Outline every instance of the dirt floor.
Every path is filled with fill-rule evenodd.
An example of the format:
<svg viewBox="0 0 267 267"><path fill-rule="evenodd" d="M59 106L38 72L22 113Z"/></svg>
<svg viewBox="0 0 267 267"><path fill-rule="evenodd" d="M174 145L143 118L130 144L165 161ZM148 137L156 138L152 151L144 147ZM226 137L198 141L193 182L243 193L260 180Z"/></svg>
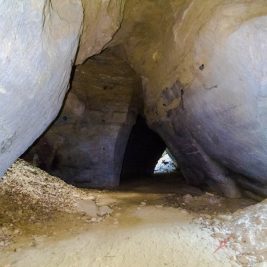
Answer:
<svg viewBox="0 0 267 267"><path fill-rule="evenodd" d="M267 201L259 203L249 199L240 199L236 200L226 199L209 192L204 192L199 189L185 185L179 177L170 175L166 176L158 175L152 178L141 179L122 185L120 189L116 191L80 190L64 183L60 179L53 177L19 159L7 173L0 185L0 267L11 267L15 266L28 267L46 266L83 267L142 267L149 266L153 267L170 266L192 267L211 266L253 266L262 267L267 266Z"/></svg>

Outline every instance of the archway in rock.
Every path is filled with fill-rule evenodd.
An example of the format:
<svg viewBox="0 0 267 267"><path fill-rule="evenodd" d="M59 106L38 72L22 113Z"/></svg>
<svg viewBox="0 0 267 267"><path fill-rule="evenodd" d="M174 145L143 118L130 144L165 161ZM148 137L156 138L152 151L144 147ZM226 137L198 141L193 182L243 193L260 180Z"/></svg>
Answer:
<svg viewBox="0 0 267 267"><path fill-rule="evenodd" d="M141 111L142 104L140 98L141 83L139 78L129 65L112 50L106 50L100 54L87 60L84 64L77 67L74 72L70 90L67 96L63 107L58 117L50 128L29 150L24 156L25 159L33 163L53 175L60 177L68 183L81 187L111 188L119 185L122 163L125 149L132 127L135 123L137 116Z"/></svg>
<svg viewBox="0 0 267 267"><path fill-rule="evenodd" d="M138 180L145 177L151 177L159 160L166 148L166 144L157 133L149 128L143 116L137 114L143 114L140 96L141 84L139 78L127 63L117 55L116 50L107 50L102 53L89 59L84 64L77 67L73 73L71 88L65 100L63 108L55 121L42 137L38 139L32 147L24 154L23 158L53 175L58 176L68 183L81 187L111 188L116 187L122 182L130 179Z"/></svg>
<svg viewBox="0 0 267 267"><path fill-rule="evenodd" d="M135 179L139 177L149 176L153 175L155 167L158 161L166 148L166 145L159 135L153 131L148 127L144 118L140 116L138 116L136 123L133 127L129 138L124 157L121 175L121 181L126 180L131 178Z"/></svg>

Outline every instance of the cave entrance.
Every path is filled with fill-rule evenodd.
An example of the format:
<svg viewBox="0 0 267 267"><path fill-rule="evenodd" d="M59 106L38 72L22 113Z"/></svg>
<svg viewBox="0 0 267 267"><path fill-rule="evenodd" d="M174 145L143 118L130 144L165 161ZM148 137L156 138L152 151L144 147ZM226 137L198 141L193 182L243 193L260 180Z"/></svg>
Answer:
<svg viewBox="0 0 267 267"><path fill-rule="evenodd" d="M175 160L173 158L171 154L167 148L163 153L159 160L158 161L154 169L154 175L160 175L173 173L177 171L177 164Z"/></svg>
<svg viewBox="0 0 267 267"><path fill-rule="evenodd" d="M143 103L140 97L142 85L140 78L124 60L115 51L105 50L101 54L89 59L82 65L77 66L73 74L70 90L67 95L63 106L57 118L50 127L23 156L23 158L53 175L59 177L68 183L78 187L95 188L116 188L125 181L140 181L140 186L145 178L152 177L151 183L155 183L155 174L164 173L164 165L166 165L166 145L159 135L148 127L145 119L138 114L142 114Z"/></svg>
<svg viewBox="0 0 267 267"><path fill-rule="evenodd" d="M170 172L175 169L172 158L171 160L166 149L166 145L165 143L158 134L149 128L144 118L138 115L135 125L134 125L130 134L124 157L121 174L121 182L128 181L131 179L135 179L154 176L152 175L157 174Z"/></svg>

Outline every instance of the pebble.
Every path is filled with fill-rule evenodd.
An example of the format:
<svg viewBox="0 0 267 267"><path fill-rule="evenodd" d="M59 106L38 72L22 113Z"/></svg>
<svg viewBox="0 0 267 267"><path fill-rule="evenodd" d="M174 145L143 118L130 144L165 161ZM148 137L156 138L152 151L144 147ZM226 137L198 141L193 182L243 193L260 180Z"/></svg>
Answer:
<svg viewBox="0 0 267 267"><path fill-rule="evenodd" d="M14 233L16 235L20 233L20 231L21 230L18 229L14 230L13 234Z"/></svg>
<svg viewBox="0 0 267 267"><path fill-rule="evenodd" d="M205 195L210 196L214 196L214 194L207 192L206 191Z"/></svg>
<svg viewBox="0 0 267 267"><path fill-rule="evenodd" d="M247 265L249 263L249 259L244 255L238 257L238 261L242 264Z"/></svg>
<svg viewBox="0 0 267 267"><path fill-rule="evenodd" d="M255 267L267 267L267 262L263 262L255 264Z"/></svg>
<svg viewBox="0 0 267 267"><path fill-rule="evenodd" d="M213 233L213 237L217 239L223 239L225 236L225 234L218 232L214 234Z"/></svg>
<svg viewBox="0 0 267 267"><path fill-rule="evenodd" d="M230 221L232 218L232 216L230 215L221 214L216 217L219 219L225 221Z"/></svg>
<svg viewBox="0 0 267 267"><path fill-rule="evenodd" d="M183 196L183 200L186 204L190 203L193 199L193 196L191 194L187 194Z"/></svg>
<svg viewBox="0 0 267 267"><path fill-rule="evenodd" d="M207 214L206 216L205 214L205 219L209 220L213 218L211 216Z"/></svg>
<svg viewBox="0 0 267 267"><path fill-rule="evenodd" d="M97 214L97 215L102 216L108 215L112 213L113 211L110 207L106 206L103 206L99 207Z"/></svg>
<svg viewBox="0 0 267 267"><path fill-rule="evenodd" d="M189 214L187 210L182 209L181 212L181 213L185 215Z"/></svg>
<svg viewBox="0 0 267 267"><path fill-rule="evenodd" d="M217 219L213 219L212 221L212 225L219 225L220 223L221 222Z"/></svg>
<svg viewBox="0 0 267 267"><path fill-rule="evenodd" d="M37 246L37 242L34 240L33 240L30 245L32 247L36 247Z"/></svg>

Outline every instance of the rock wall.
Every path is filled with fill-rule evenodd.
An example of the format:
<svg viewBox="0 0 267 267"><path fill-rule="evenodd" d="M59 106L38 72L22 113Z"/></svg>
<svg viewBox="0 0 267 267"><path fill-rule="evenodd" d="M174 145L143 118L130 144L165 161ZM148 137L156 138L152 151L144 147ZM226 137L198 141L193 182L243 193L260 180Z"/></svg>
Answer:
<svg viewBox="0 0 267 267"><path fill-rule="evenodd" d="M142 78L144 91L145 113L149 125L159 133L178 162L187 180L195 185L205 181L229 196L239 196L235 183L266 196L267 188L267 122L265 118L267 111L267 60L265 51L267 46L267 7L266 0L207 0L203 1L191 0L143 0L120 0L82 1L83 9L80 0L47 0L23 2L17 0L7 1L0 0L0 35L1 39L0 50L0 128L0 174L3 174L6 169L47 127L55 117L60 108L67 89L72 65L74 61L80 36L84 11L84 25L76 64L82 63L90 56L101 51L106 47L120 46L124 50L122 54ZM82 114L88 105L87 100L70 94L69 101L73 113ZM90 95L93 99L98 96ZM58 143L65 142L60 139Z"/></svg>
<svg viewBox="0 0 267 267"><path fill-rule="evenodd" d="M196 1L192 0L148 1L129 0L126 5L125 12L125 17L120 30L113 40L113 44L119 44L123 46L128 59L136 71L143 77L146 116L150 125L160 134L177 160L184 174L189 181L197 184L204 180L218 188L225 194L229 196L239 196L238 190L230 177L234 173L245 177L238 179L239 184L257 191L249 185L254 184L259 189L267 185L267 143L266 126L267 88L266 84L267 68L267 55L265 51L267 46L267 6L266 1L214 0Z"/></svg>
<svg viewBox="0 0 267 267"><path fill-rule="evenodd" d="M77 67L75 71L70 92L67 97L63 108L59 116L50 128L26 154L25 158L52 174L60 177L69 183L83 187L113 187L119 184L122 165L125 150L132 127L135 123L137 115L140 112L141 104L140 96L141 84L139 79L125 61L122 60L109 51L105 52L89 60L84 64Z"/></svg>
<svg viewBox="0 0 267 267"><path fill-rule="evenodd" d="M83 19L82 7L79 0L38 0L26 1L12 0L8 1L0 0L0 7L0 124L0 175L3 175L5 171L33 142L48 126L58 113L67 90L72 66L77 49Z"/></svg>
<svg viewBox="0 0 267 267"><path fill-rule="evenodd" d="M115 33L119 28L122 21L125 2L127 0L97 0L99 1L82 0L83 5L84 9L84 21L82 37L81 38L79 50L76 62L76 64L81 64L88 58L93 55L100 53L105 45L110 41Z"/></svg>
<svg viewBox="0 0 267 267"><path fill-rule="evenodd" d="M0 170L0 175L33 143L36 138L40 136L55 118L59 111L68 88L69 80L73 63L80 64L90 56L100 52L110 40L120 25L122 19L125 0L94 1L82 0L40 0L24 1L14 0L8 1L0 0L0 35L1 39L0 50L0 113L0 159L1 163ZM78 43L79 45L79 52L77 56Z"/></svg>

